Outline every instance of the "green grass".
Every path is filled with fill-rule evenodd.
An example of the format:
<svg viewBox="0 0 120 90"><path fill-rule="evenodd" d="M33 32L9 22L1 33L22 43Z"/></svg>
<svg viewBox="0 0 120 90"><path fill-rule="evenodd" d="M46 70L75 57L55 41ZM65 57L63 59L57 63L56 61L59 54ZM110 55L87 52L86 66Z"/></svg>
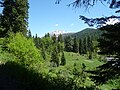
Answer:
<svg viewBox="0 0 120 90"><path fill-rule="evenodd" d="M66 65L65 66L61 66L61 65L58 67L54 67L50 66L50 62L48 61L50 61L50 57L48 57L48 58L44 64L45 65L43 66L47 68L46 69L46 73L49 73L49 69L52 73L51 75L55 76L56 74L54 73L58 73L62 72L63 77L64 75L70 77L68 76L73 77L70 75L73 75L74 64L76 63L78 70L81 70L82 64L84 63L86 67L86 70L95 70L97 66L98 68L98 66L103 64L105 63L97 59L93 59L89 60L87 56L83 56L78 53L68 52L63 53L65 54L66 61ZM45 68L42 68L44 69L45 69Z"/></svg>
<svg viewBox="0 0 120 90"><path fill-rule="evenodd" d="M96 68L98 66L103 64L105 62L102 62L97 59L90 59L92 60L87 59L87 56L83 56L77 53L69 52L65 52L66 64L65 66L60 66L55 69L65 69L65 68L69 69L73 69L74 63L76 63L78 67L79 66L80 66L84 63L86 67L86 70L92 70Z"/></svg>
<svg viewBox="0 0 120 90"><path fill-rule="evenodd" d="M81 65L83 62L86 66L86 68L87 70L94 69L98 66L103 64L103 62L101 62L97 59L90 59L92 60L87 59L87 56L83 56L77 53L78 54L70 52L65 52L65 56L67 61L67 65L73 66L75 62L76 63Z"/></svg>

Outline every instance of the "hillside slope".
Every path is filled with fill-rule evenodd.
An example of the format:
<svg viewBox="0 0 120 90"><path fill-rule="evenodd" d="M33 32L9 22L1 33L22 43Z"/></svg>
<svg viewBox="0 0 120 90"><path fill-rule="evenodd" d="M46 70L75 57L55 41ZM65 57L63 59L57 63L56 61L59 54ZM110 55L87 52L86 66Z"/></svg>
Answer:
<svg viewBox="0 0 120 90"><path fill-rule="evenodd" d="M88 36L92 37L93 41L95 39L96 40L101 37L102 32L103 33L101 30L91 28L87 28L79 32L75 33L71 35L72 37L83 38L87 37Z"/></svg>

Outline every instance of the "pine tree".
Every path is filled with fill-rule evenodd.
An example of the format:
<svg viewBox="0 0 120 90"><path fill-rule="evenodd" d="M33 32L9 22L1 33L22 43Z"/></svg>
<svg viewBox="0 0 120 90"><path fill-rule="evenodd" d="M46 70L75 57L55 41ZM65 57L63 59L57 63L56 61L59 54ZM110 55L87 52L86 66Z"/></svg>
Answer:
<svg viewBox="0 0 120 90"><path fill-rule="evenodd" d="M57 48L58 47L54 46L51 56L51 62L53 62L53 66L55 67L56 65L58 68L59 64L59 60Z"/></svg>
<svg viewBox="0 0 120 90"><path fill-rule="evenodd" d="M32 34L30 30L28 30L28 37L31 38L32 38Z"/></svg>
<svg viewBox="0 0 120 90"><path fill-rule="evenodd" d="M58 51L59 54L61 51L61 43L59 41L57 45Z"/></svg>
<svg viewBox="0 0 120 90"><path fill-rule="evenodd" d="M56 35L55 34L52 36L53 44L56 44L57 40L56 42Z"/></svg>
<svg viewBox="0 0 120 90"><path fill-rule="evenodd" d="M84 49L83 44L83 43L82 39L79 39L79 53L82 54L83 54Z"/></svg>
<svg viewBox="0 0 120 90"><path fill-rule="evenodd" d="M62 35L61 33L58 37L58 42L63 43Z"/></svg>
<svg viewBox="0 0 120 90"><path fill-rule="evenodd" d="M73 41L71 36L67 36L66 38L65 36L65 43L64 41L65 45L65 51L70 52L74 51L73 50Z"/></svg>
<svg viewBox="0 0 120 90"><path fill-rule="evenodd" d="M64 54L64 52L62 52L61 63L60 65L65 65L66 64L66 60Z"/></svg>
<svg viewBox="0 0 120 90"><path fill-rule="evenodd" d="M83 54L86 54L88 50L88 49L87 45L88 47L87 42L87 38L85 37L83 41L83 46L84 44L83 49L84 47L83 52Z"/></svg>
<svg viewBox="0 0 120 90"><path fill-rule="evenodd" d="M75 36L74 41L73 48L73 52L78 53L79 51L79 44L77 38Z"/></svg>
<svg viewBox="0 0 120 90"><path fill-rule="evenodd" d="M91 59L92 59L93 46L91 37L89 35L87 38L87 46L88 50L87 48L88 52L87 50L88 54L88 58Z"/></svg>
<svg viewBox="0 0 120 90"><path fill-rule="evenodd" d="M46 59L45 47L42 41L41 46L41 54L44 60Z"/></svg>
<svg viewBox="0 0 120 90"><path fill-rule="evenodd" d="M2 33L4 33L4 36L6 36L8 32L12 32L14 33L18 32L22 32L24 36L25 34L25 37L27 33L28 21L28 8L29 8L28 4L28 0L4 0L2 1L3 5L3 9L1 21L1 24L4 29Z"/></svg>
<svg viewBox="0 0 120 90"><path fill-rule="evenodd" d="M34 39L35 46L38 48L40 48L40 39L37 35L37 33Z"/></svg>
<svg viewBox="0 0 120 90"><path fill-rule="evenodd" d="M50 34L48 32L46 35L45 33L45 38L50 37Z"/></svg>
<svg viewBox="0 0 120 90"><path fill-rule="evenodd" d="M120 56L120 23L113 25L109 25L101 28L101 30L104 30L105 31L102 36L103 36L99 41L99 46L101 50L101 52L103 52L105 54L116 55Z"/></svg>

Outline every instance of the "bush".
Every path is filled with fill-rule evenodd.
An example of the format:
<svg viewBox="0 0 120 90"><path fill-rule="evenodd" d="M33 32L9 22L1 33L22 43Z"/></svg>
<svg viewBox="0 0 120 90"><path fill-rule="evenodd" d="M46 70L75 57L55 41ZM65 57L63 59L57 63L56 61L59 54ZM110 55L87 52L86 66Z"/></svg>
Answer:
<svg viewBox="0 0 120 90"><path fill-rule="evenodd" d="M7 38L7 42L6 45L7 49L6 50L15 55L19 60L18 62L19 62L28 66L33 64L34 63L38 63L40 61L41 55L40 57L40 52L35 46L32 39L28 39L25 37L20 33L15 33L17 34L9 34L11 35Z"/></svg>

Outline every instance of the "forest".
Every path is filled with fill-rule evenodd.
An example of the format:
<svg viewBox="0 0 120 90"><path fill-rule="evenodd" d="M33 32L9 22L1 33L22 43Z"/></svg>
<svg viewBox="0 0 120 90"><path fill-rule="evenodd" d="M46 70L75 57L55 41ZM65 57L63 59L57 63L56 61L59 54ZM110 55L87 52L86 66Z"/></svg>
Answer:
<svg viewBox="0 0 120 90"><path fill-rule="evenodd" d="M0 0L1 7L3 8L2 12L0 15L0 89L3 90L119 90L120 88L120 43L120 22L113 25L100 26L100 24L110 18L119 18L116 16L107 17L103 18L89 19L84 16L80 16L81 19L91 26L92 25L98 25L98 29L91 28L87 28L79 32L68 34L51 35L50 33L45 34L42 38L37 35L32 35L31 30L28 30L28 20L29 16L28 9L30 8L28 0ZM76 0L69 6L78 7L80 3L84 6L89 6L90 4L89 0L85 1L86 0ZM112 0L110 4L110 8L114 7L118 8L120 5L116 0ZM55 4L60 4L62 0L57 0ZM97 0L92 0L93 4ZM115 11L118 12L120 11Z"/></svg>

